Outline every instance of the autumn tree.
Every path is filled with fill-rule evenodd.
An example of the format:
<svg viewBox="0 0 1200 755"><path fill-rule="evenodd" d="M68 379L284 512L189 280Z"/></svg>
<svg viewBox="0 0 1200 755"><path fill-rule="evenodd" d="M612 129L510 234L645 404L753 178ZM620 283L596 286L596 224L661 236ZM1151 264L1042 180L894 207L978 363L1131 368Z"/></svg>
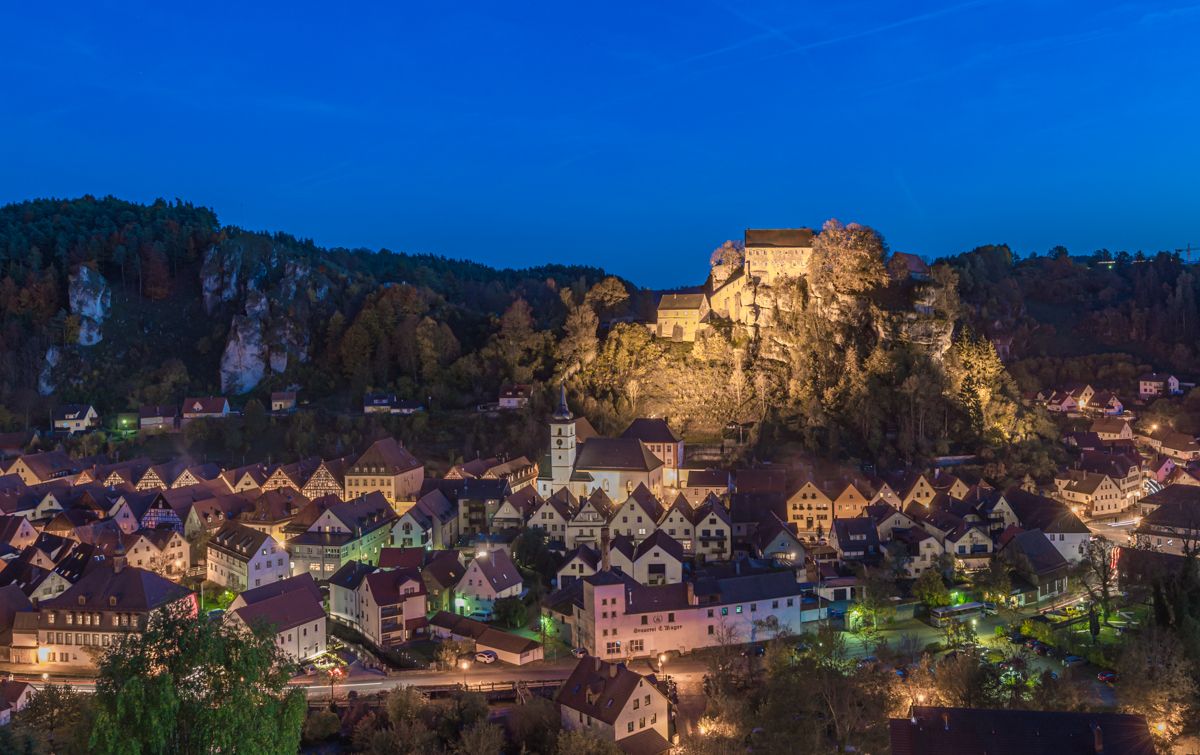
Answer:
<svg viewBox="0 0 1200 755"><path fill-rule="evenodd" d="M857 610L862 614L864 622L870 622L872 631L877 631L880 620L885 622L896 614L896 603L891 599L898 597L899 593L894 582L879 572L860 566L858 578L858 598L855 605Z"/></svg>
<svg viewBox="0 0 1200 755"><path fill-rule="evenodd" d="M710 257L710 266L723 265L728 265L732 267L739 267L744 264L745 258L744 241L740 240L728 240L714 250Z"/></svg>
<svg viewBox="0 0 1200 755"><path fill-rule="evenodd" d="M861 293L886 283L887 275L883 257L886 251L886 245L881 234L870 228L856 223L845 225L834 218L825 223L822 230L814 240L809 266L809 280L816 287L844 293Z"/></svg>
<svg viewBox="0 0 1200 755"><path fill-rule="evenodd" d="M584 303L592 307L600 318L610 318L620 314L628 303L629 295L624 283L614 276L608 276L596 284L587 294Z"/></svg>
<svg viewBox="0 0 1200 755"><path fill-rule="evenodd" d="M974 573L972 578L974 586L979 590L985 599L999 603L1007 601L1012 591L1012 584L1009 566L1004 558L994 557L988 561L986 567Z"/></svg>
<svg viewBox="0 0 1200 755"><path fill-rule="evenodd" d="M589 303L576 301L570 289L563 289L562 300L568 308L568 316L563 326L564 334L558 345L558 357L560 364L568 368L572 365L586 367L596 358L599 342L597 336L599 319Z"/></svg>

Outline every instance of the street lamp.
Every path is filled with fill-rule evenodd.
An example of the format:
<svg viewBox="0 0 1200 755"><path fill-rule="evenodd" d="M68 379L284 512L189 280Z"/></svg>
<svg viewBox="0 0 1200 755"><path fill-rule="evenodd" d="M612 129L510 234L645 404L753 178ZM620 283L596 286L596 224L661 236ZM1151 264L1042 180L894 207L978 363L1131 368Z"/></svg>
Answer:
<svg viewBox="0 0 1200 755"><path fill-rule="evenodd" d="M662 673L666 658L665 654L660 654L659 659L660 668L659 666L659 672Z"/></svg>
<svg viewBox="0 0 1200 755"><path fill-rule="evenodd" d="M464 690L466 689L467 685L466 677L466 673L468 668L468 663L464 660L461 665L464 672L464 680L463 684L464 686Z"/></svg>

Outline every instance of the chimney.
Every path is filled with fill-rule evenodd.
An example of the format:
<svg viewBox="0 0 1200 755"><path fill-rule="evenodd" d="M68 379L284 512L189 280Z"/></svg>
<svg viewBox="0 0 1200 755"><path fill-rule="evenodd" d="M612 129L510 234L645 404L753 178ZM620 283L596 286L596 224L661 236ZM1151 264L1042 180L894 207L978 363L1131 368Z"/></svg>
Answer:
<svg viewBox="0 0 1200 755"><path fill-rule="evenodd" d="M616 678L618 671L618 665L615 663L610 663L609 670L610 678Z"/></svg>
<svg viewBox="0 0 1200 755"><path fill-rule="evenodd" d="M125 565L126 559L125 557L126 553L124 546L119 537L118 536L116 547L114 553L113 572L116 574L121 572Z"/></svg>
<svg viewBox="0 0 1200 755"><path fill-rule="evenodd" d="M1099 755L1104 752L1103 735L1101 726L1097 724L1093 724L1092 727L1094 735L1094 746L1095 752Z"/></svg>
<svg viewBox="0 0 1200 755"><path fill-rule="evenodd" d="M688 605L697 605L695 594L694 585L693 581L686 581L686 592Z"/></svg>
<svg viewBox="0 0 1200 755"><path fill-rule="evenodd" d="M945 730L949 729L949 712L943 712L942 717L944 725Z"/></svg>
<svg viewBox="0 0 1200 755"><path fill-rule="evenodd" d="M602 571L607 572L611 570L610 549L610 536L609 529L606 527L601 529L601 543Z"/></svg>
<svg viewBox="0 0 1200 755"><path fill-rule="evenodd" d="M602 661L598 657L594 659L594 671L599 672L601 668Z"/></svg>

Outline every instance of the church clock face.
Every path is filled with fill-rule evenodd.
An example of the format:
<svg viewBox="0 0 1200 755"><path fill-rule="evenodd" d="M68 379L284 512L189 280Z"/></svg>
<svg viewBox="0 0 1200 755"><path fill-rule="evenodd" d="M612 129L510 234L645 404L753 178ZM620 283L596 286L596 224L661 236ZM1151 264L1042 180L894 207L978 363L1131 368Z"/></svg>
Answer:
<svg viewBox="0 0 1200 755"><path fill-rule="evenodd" d="M561 438L560 438L556 440L557 446L561 447L563 442Z"/></svg>

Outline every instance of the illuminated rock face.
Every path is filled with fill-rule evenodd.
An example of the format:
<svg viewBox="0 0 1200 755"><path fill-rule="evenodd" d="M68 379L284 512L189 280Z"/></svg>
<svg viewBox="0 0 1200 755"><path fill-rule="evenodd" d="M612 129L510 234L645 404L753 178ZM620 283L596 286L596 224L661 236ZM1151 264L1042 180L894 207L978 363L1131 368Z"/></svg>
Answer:
<svg viewBox="0 0 1200 755"><path fill-rule="evenodd" d="M111 309L111 292L102 275L86 266L80 266L69 276L68 297L71 314L80 317L80 326L79 343L87 347L100 342L103 338L102 327L103 321L109 316Z"/></svg>

